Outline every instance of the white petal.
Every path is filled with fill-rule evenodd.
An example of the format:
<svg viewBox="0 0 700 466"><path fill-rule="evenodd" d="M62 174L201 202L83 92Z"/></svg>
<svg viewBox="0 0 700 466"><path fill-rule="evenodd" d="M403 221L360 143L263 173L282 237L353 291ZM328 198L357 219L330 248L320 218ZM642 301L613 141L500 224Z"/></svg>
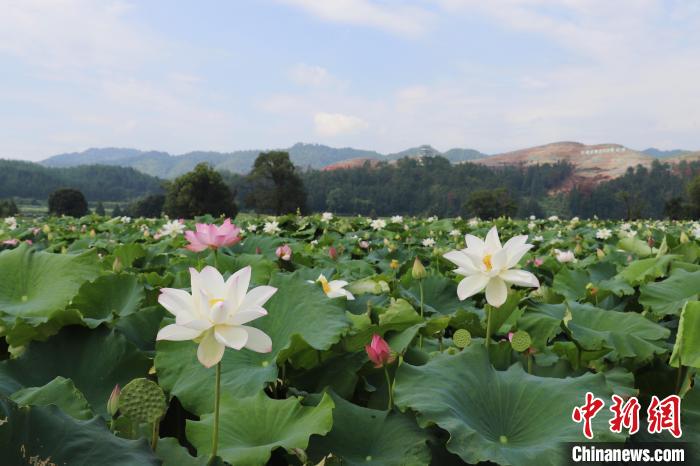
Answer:
<svg viewBox="0 0 700 466"><path fill-rule="evenodd" d="M187 327L201 332L206 330L212 327L212 323L209 319L203 320L205 319L184 320L180 321L176 318L176 324L180 326Z"/></svg>
<svg viewBox="0 0 700 466"><path fill-rule="evenodd" d="M499 307L504 304L507 298L508 293L508 289L505 282L500 278L495 277L491 278L486 286L486 299L489 304L495 307Z"/></svg>
<svg viewBox="0 0 700 466"><path fill-rule="evenodd" d="M496 273L505 268L508 260L508 250L504 249L500 249L492 255L491 260L492 267L492 271Z"/></svg>
<svg viewBox="0 0 700 466"><path fill-rule="evenodd" d="M233 326L220 325L215 328L215 332L214 334L217 341L231 348L238 350L242 349L246 345L248 338L248 334L246 330L242 328Z"/></svg>
<svg viewBox="0 0 700 466"><path fill-rule="evenodd" d="M333 280L328 283L331 288L334 289L339 289L344 287L348 285L348 282L344 280Z"/></svg>
<svg viewBox="0 0 700 466"><path fill-rule="evenodd" d="M539 281L535 275L527 271L521 270L513 269L511 270L507 270L503 272L498 276L502 279L508 283L520 286L531 287L539 287Z"/></svg>
<svg viewBox="0 0 700 466"><path fill-rule="evenodd" d="M251 266L246 266L233 274L226 282L226 295L231 302L236 306L240 306L244 299L249 287L251 276Z"/></svg>
<svg viewBox="0 0 700 466"><path fill-rule="evenodd" d="M475 272L476 270L471 259L467 256L461 251L454 250L450 251L443 255L443 257L456 265L461 269L468 271Z"/></svg>
<svg viewBox="0 0 700 466"><path fill-rule="evenodd" d="M191 279L191 295L193 298L193 303L195 311L195 314L201 316L204 309L200 307L200 301L199 297L201 293L201 287L200 283L199 272L195 268L191 267L189 268Z"/></svg>
<svg viewBox="0 0 700 466"><path fill-rule="evenodd" d="M202 332L199 330L193 329L175 324L171 324L164 327L159 331L155 339L158 340L181 341L196 339Z"/></svg>
<svg viewBox="0 0 700 466"><path fill-rule="evenodd" d="M524 245L526 243L528 236L526 235L519 235L517 236L511 237L503 246L504 249L507 249L511 247L516 247Z"/></svg>
<svg viewBox="0 0 700 466"><path fill-rule="evenodd" d="M259 306L255 306L242 309L236 312L231 316L229 316L226 323L230 325L241 325L261 317L267 315L267 311L263 308Z"/></svg>
<svg viewBox="0 0 700 466"><path fill-rule="evenodd" d="M466 299L483 290L489 280L489 276L479 273L465 277L458 285L457 290L458 299L462 300Z"/></svg>
<svg viewBox="0 0 700 466"><path fill-rule="evenodd" d="M215 324L223 324L227 319L228 314L227 313L225 302L221 301L214 304L211 308L211 321Z"/></svg>
<svg viewBox="0 0 700 466"><path fill-rule="evenodd" d="M158 302L167 310L176 317L182 316L184 318L195 318L196 314L194 313L193 300L191 295L184 290L169 288L163 288L158 298Z"/></svg>
<svg viewBox="0 0 700 466"><path fill-rule="evenodd" d="M485 244L483 240L475 236L470 234L465 234L465 243L470 252L481 255L485 247Z"/></svg>
<svg viewBox="0 0 700 466"><path fill-rule="evenodd" d="M244 299L240 306L240 310L246 309L250 307L260 306L264 305L277 290L277 288L270 286L260 286L251 290L246 294Z"/></svg>
<svg viewBox="0 0 700 466"><path fill-rule="evenodd" d="M493 226L487 234L484 242L485 244L485 252L493 254L498 250L502 248L501 243L499 239L497 228L496 226Z"/></svg>
<svg viewBox="0 0 700 466"><path fill-rule="evenodd" d="M272 351L272 342L269 336L262 331L256 328L248 326L240 326L248 332L248 340L245 347L253 351L261 353L268 353Z"/></svg>
<svg viewBox="0 0 700 466"><path fill-rule="evenodd" d="M506 266L508 268L515 267L522 258L533 246L532 244L515 244L517 245L511 246L507 249L508 253L508 260Z"/></svg>
<svg viewBox="0 0 700 466"><path fill-rule="evenodd" d="M206 266L199 274L200 283L200 288L206 292L210 299L217 298L224 298L226 292L224 279L220 272L212 266Z"/></svg>
<svg viewBox="0 0 700 466"><path fill-rule="evenodd" d="M219 342L214 336L213 331L209 331L202 339L197 350L197 356L200 363L209 368L220 362L223 356L225 348L225 345Z"/></svg>

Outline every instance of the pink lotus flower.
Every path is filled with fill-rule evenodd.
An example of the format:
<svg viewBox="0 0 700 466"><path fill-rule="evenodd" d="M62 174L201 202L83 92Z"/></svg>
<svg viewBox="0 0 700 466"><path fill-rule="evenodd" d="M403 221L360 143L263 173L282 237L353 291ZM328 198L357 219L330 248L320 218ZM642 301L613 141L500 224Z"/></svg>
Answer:
<svg viewBox="0 0 700 466"><path fill-rule="evenodd" d="M2 242L3 246L4 245L16 246L19 242L19 240L17 239L10 239Z"/></svg>
<svg viewBox="0 0 700 466"><path fill-rule="evenodd" d="M536 267L540 267L544 262L544 260L540 258L535 258L534 260L534 264Z"/></svg>
<svg viewBox="0 0 700 466"><path fill-rule="evenodd" d="M292 252L292 250L290 246L286 244L280 246L276 249L275 253L278 258L282 260L289 261L291 260Z"/></svg>
<svg viewBox="0 0 700 466"><path fill-rule="evenodd" d="M184 235L190 244L185 247L192 252L200 252L208 248L215 249L234 245L241 241L240 232L240 228L231 223L230 219L226 219L222 225L218 226L214 224L196 224L196 231L187 230Z"/></svg>
<svg viewBox="0 0 700 466"><path fill-rule="evenodd" d="M336 249L334 246L330 246L328 251L329 257L333 260L337 260L338 254Z"/></svg>
<svg viewBox="0 0 700 466"><path fill-rule="evenodd" d="M374 334L371 343L365 346L365 349L369 358L374 364L376 368L380 368L387 364L389 364L394 361L395 357L392 353L388 344L379 334Z"/></svg>

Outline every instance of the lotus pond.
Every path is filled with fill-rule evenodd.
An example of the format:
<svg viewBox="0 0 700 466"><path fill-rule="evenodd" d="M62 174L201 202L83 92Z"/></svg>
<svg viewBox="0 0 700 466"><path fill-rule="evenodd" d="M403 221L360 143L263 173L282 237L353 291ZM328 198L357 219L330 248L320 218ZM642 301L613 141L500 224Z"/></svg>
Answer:
<svg viewBox="0 0 700 466"><path fill-rule="evenodd" d="M693 385L700 358L700 224L688 222L573 220L546 219L481 221L477 219L400 218L373 219L324 215L268 218L241 215L229 226L221 219L203 218L195 222L100 217L0 219L0 455L3 464L88 465L320 464L375 465L439 465L493 463L503 465L558 465L566 462L562 443L589 441L572 415L590 393L607 403L591 421L592 441L639 443L673 441L700 446L700 389ZM680 439L668 432L648 433L646 412L650 401L678 394ZM642 427L636 432L610 430L612 395L640 400Z"/></svg>

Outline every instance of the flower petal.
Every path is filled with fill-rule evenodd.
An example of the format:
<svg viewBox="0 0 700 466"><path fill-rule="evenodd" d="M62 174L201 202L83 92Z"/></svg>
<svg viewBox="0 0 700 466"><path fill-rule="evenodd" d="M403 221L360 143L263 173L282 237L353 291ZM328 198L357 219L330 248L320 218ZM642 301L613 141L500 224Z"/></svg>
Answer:
<svg viewBox="0 0 700 466"><path fill-rule="evenodd" d="M248 339L246 343L245 347L253 351L261 353L268 353L272 351L272 342L269 336L262 331L256 328L248 326L240 326L248 332Z"/></svg>
<svg viewBox="0 0 700 466"><path fill-rule="evenodd" d="M193 306L193 302L192 295L183 290L171 288L163 288L158 298L158 302L167 310L176 317L182 316L184 318L190 317L192 319L196 317Z"/></svg>
<svg viewBox="0 0 700 466"><path fill-rule="evenodd" d="M508 254L508 260L506 266L508 268L515 267L522 258L534 245L530 244L525 244L515 243L507 248Z"/></svg>
<svg viewBox="0 0 700 466"><path fill-rule="evenodd" d="M156 340L183 341L195 339L201 335L202 331L174 324L171 324L161 328L156 337Z"/></svg>
<svg viewBox="0 0 700 466"><path fill-rule="evenodd" d="M238 350L242 349L246 345L248 338L248 334L246 330L240 327L223 325L220 325L215 328L214 334L217 341L231 348Z"/></svg>
<svg viewBox="0 0 700 466"><path fill-rule="evenodd" d="M485 245L485 252L492 254L502 248L498 233L496 225L490 229L484 241Z"/></svg>
<svg viewBox="0 0 700 466"><path fill-rule="evenodd" d="M486 299L489 304L495 307L499 307L504 304L507 298L508 293L508 289L506 284L501 278L497 277L491 278L486 286Z"/></svg>
<svg viewBox="0 0 700 466"><path fill-rule="evenodd" d="M443 255L443 257L458 266L458 267L467 271L476 272L477 268L476 270L472 261L464 252L456 250L451 251Z"/></svg>
<svg viewBox="0 0 700 466"><path fill-rule="evenodd" d="M506 282L509 283L520 286L531 287L539 287L540 285L538 280L536 276L528 271L522 270L513 269L511 270L507 270L501 273L499 277Z"/></svg>
<svg viewBox="0 0 700 466"><path fill-rule="evenodd" d="M245 296L240 306L240 310L247 309L250 307L260 306L264 305L277 290L277 288L270 286L259 286L249 291Z"/></svg>
<svg viewBox="0 0 700 466"><path fill-rule="evenodd" d="M251 266L246 266L233 274L226 282L226 295L236 309L241 305L247 293L251 277Z"/></svg>
<svg viewBox="0 0 700 466"><path fill-rule="evenodd" d="M464 300L483 290L489 280L489 276L479 273L477 273L466 277L459 282L457 289L457 295L460 300Z"/></svg>
<svg viewBox="0 0 700 466"><path fill-rule="evenodd" d="M211 313L211 321L215 324L222 324L226 322L228 314L226 308L226 304L223 300L214 304L211 308L210 315Z"/></svg>
<svg viewBox="0 0 700 466"><path fill-rule="evenodd" d="M223 277L217 269L211 266L205 266L199 274L200 284L200 288L205 291L210 300L216 298L222 299L226 297L226 289Z"/></svg>
<svg viewBox="0 0 700 466"><path fill-rule="evenodd" d="M220 362L223 356L225 348L225 345L219 342L214 336L214 332L210 331L205 334L200 343L197 352L197 357L201 364L208 368L213 366Z"/></svg>
<svg viewBox="0 0 700 466"><path fill-rule="evenodd" d="M256 319L267 315L267 311L260 306L253 306L243 309L241 309L228 318L226 323L229 325L241 325Z"/></svg>
<svg viewBox="0 0 700 466"><path fill-rule="evenodd" d="M485 247L485 243L482 239L470 234L465 234L465 243L469 251L479 255L483 254L483 251Z"/></svg>

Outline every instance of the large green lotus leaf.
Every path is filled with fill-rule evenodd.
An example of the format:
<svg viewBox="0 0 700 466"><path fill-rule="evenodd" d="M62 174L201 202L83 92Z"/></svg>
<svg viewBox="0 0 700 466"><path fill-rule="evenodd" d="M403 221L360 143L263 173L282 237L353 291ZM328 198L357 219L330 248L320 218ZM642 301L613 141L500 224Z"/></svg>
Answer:
<svg viewBox="0 0 700 466"><path fill-rule="evenodd" d="M700 368L700 301L692 301L685 304L681 314L676 339L669 364L674 367L681 365Z"/></svg>
<svg viewBox="0 0 700 466"><path fill-rule="evenodd" d="M64 328L61 332L45 342L33 342L20 357L0 363L0 393L7 396L25 387L41 387L58 376L71 379L77 388L83 393L95 412L106 416L106 403L115 385L119 384L123 386L134 378L145 376L151 364L148 358L121 334L101 327L91 331L86 328L73 326Z"/></svg>
<svg viewBox="0 0 700 466"><path fill-rule="evenodd" d="M9 343L15 346L20 346L35 336L24 327L45 325L52 319L61 319L60 314L76 294L83 283L98 276L100 267L94 252L86 252L78 255L56 254L37 251L23 244L18 248L0 253L0 313ZM45 332L39 335L46 336Z"/></svg>
<svg viewBox="0 0 700 466"><path fill-rule="evenodd" d="M206 263L218 269L221 273L228 272L232 273L246 266L251 266L252 270L251 282L255 284L266 284L270 279L273 271L276 267L274 262L262 255L258 254L245 254L227 255L217 251L213 251L207 258Z"/></svg>
<svg viewBox="0 0 700 466"><path fill-rule="evenodd" d="M418 427L414 418L408 415L394 411L390 412L360 407L337 396L333 396L335 407L333 411L333 428L326 436L312 438L309 448L309 455L313 458L315 463L330 453L341 460L342 464L350 466L361 465L389 466L426 465L430 464L430 454L427 444L428 436L425 430Z"/></svg>
<svg viewBox="0 0 700 466"><path fill-rule="evenodd" d="M156 336L160 328L163 317L170 314L161 306L157 305L139 309L139 311L125 316L118 319L114 325L122 333L142 351L155 351Z"/></svg>
<svg viewBox="0 0 700 466"><path fill-rule="evenodd" d="M302 406L299 399L293 398L274 401L261 392L252 397L239 398L226 393L222 396L221 402L218 455L228 462L240 466L265 464L269 459L273 450L280 447L287 450L298 449L306 450L311 435L324 435L331 430L333 422L332 412L334 404L330 396L325 395L317 406L312 407ZM213 414L206 414L198 421L187 421L187 438L196 447L199 456L211 454L211 440L213 420Z"/></svg>
<svg viewBox="0 0 700 466"><path fill-rule="evenodd" d="M620 240L618 244L618 248L635 254L640 257L648 257L656 251L650 247L647 242L637 238L627 237Z"/></svg>
<svg viewBox="0 0 700 466"><path fill-rule="evenodd" d="M674 255L665 255L658 257L636 260L627 265L617 276L631 285L639 285L654 280L654 279L666 276L670 263L680 256Z"/></svg>
<svg viewBox="0 0 700 466"><path fill-rule="evenodd" d="M156 452L157 456L163 461L163 466L206 466L209 460L208 456L201 455L195 458L190 455L186 448L180 445L177 439L170 437L158 439L158 442Z"/></svg>
<svg viewBox="0 0 700 466"><path fill-rule="evenodd" d="M671 274L668 278L660 282L649 283L640 287L640 293L639 302L658 316L673 315L677 315L683 307L686 302L690 300L697 300L700 292L700 271L694 272L688 272L679 268Z"/></svg>
<svg viewBox="0 0 700 466"><path fill-rule="evenodd" d="M436 275L430 275L423 280L423 288L424 308L427 312L445 314L451 314L463 306L457 296L457 286L454 281L444 277ZM419 309L420 297L420 289L418 280L411 280L408 289L402 288L401 292L404 297L411 300L416 308Z"/></svg>
<svg viewBox="0 0 700 466"><path fill-rule="evenodd" d="M590 280L589 274L585 271L581 270L574 270L564 267L556 274L553 281L552 288L556 293L562 296L566 299L574 301L584 298L586 295L586 287Z"/></svg>
<svg viewBox="0 0 700 466"><path fill-rule="evenodd" d="M255 321L251 324L266 332L272 338L273 348L272 353L280 362L293 353L292 337L296 335L316 350L325 350L339 341L341 337L351 327L342 304L345 299L329 299L318 285L309 283L295 274L276 274L269 284L278 289L265 306L269 315Z"/></svg>
<svg viewBox="0 0 700 466"><path fill-rule="evenodd" d="M569 329L572 338L588 351L607 349L612 351L606 356L613 361L622 358L634 358L638 360L647 360L655 354L661 354L667 351L664 341L670 334L669 330L634 312L620 312L600 309L588 304L570 302L559 304L541 304L530 307L518 321L518 327L530 333L537 348L542 348L544 344L562 331L562 322Z"/></svg>
<svg viewBox="0 0 700 466"><path fill-rule="evenodd" d="M588 374L574 378L545 378L527 374L518 363L505 371L494 370L482 345L472 345L456 355L440 354L421 367L404 363L397 372L395 392L396 404L402 409L410 408L418 413L418 419L421 426L436 424L451 434L446 448L469 463L488 461L504 465L530 466L559 465L567 461L560 443L585 441L581 425L571 421L571 414L575 406L583 406L588 391L604 399L609 399L611 392L602 374ZM594 441L621 441L625 437L610 433L607 422L611 414L602 410L593 420Z"/></svg>
<svg viewBox="0 0 700 466"><path fill-rule="evenodd" d="M207 369L196 359L197 344L189 341L178 342L160 341L156 344L157 350L155 362L159 383L171 396L176 396L187 410L198 415L213 412L215 372L214 368ZM257 353L244 349L239 351L227 349L222 360L222 373L221 377L222 391L245 397L253 395L262 389L266 383L276 380L277 370L274 355Z"/></svg>
<svg viewBox="0 0 700 466"><path fill-rule="evenodd" d="M317 366L305 371L291 375L289 382L294 387L312 393L318 393L329 387L341 396L351 398L355 390L358 379L357 373L360 369L367 361L367 357L365 352L356 352L354 353L345 353L332 356L324 360Z"/></svg>
<svg viewBox="0 0 700 466"><path fill-rule="evenodd" d="M10 398L20 406L25 406L30 405L37 406L56 405L63 411L75 418L85 420L91 419L94 415L88 402L83 395L75 386L71 380L58 376L42 387L30 387L22 389L12 394Z"/></svg>
<svg viewBox="0 0 700 466"><path fill-rule="evenodd" d="M19 407L6 398L0 397L0 418L5 420L0 425L0 451L2 451L2 463L9 465L69 465L138 466L157 465L161 463L151 451L145 440L126 440L112 434L107 428L103 420L98 417L85 421L76 419L64 413L57 406L41 406Z"/></svg>
<svg viewBox="0 0 700 466"><path fill-rule="evenodd" d="M111 322L118 316L124 316L135 313L138 309L145 296L143 285L139 283L136 276L125 274L107 275L100 277L93 282L84 284L70 306L80 311L87 326L94 328L105 322Z"/></svg>

